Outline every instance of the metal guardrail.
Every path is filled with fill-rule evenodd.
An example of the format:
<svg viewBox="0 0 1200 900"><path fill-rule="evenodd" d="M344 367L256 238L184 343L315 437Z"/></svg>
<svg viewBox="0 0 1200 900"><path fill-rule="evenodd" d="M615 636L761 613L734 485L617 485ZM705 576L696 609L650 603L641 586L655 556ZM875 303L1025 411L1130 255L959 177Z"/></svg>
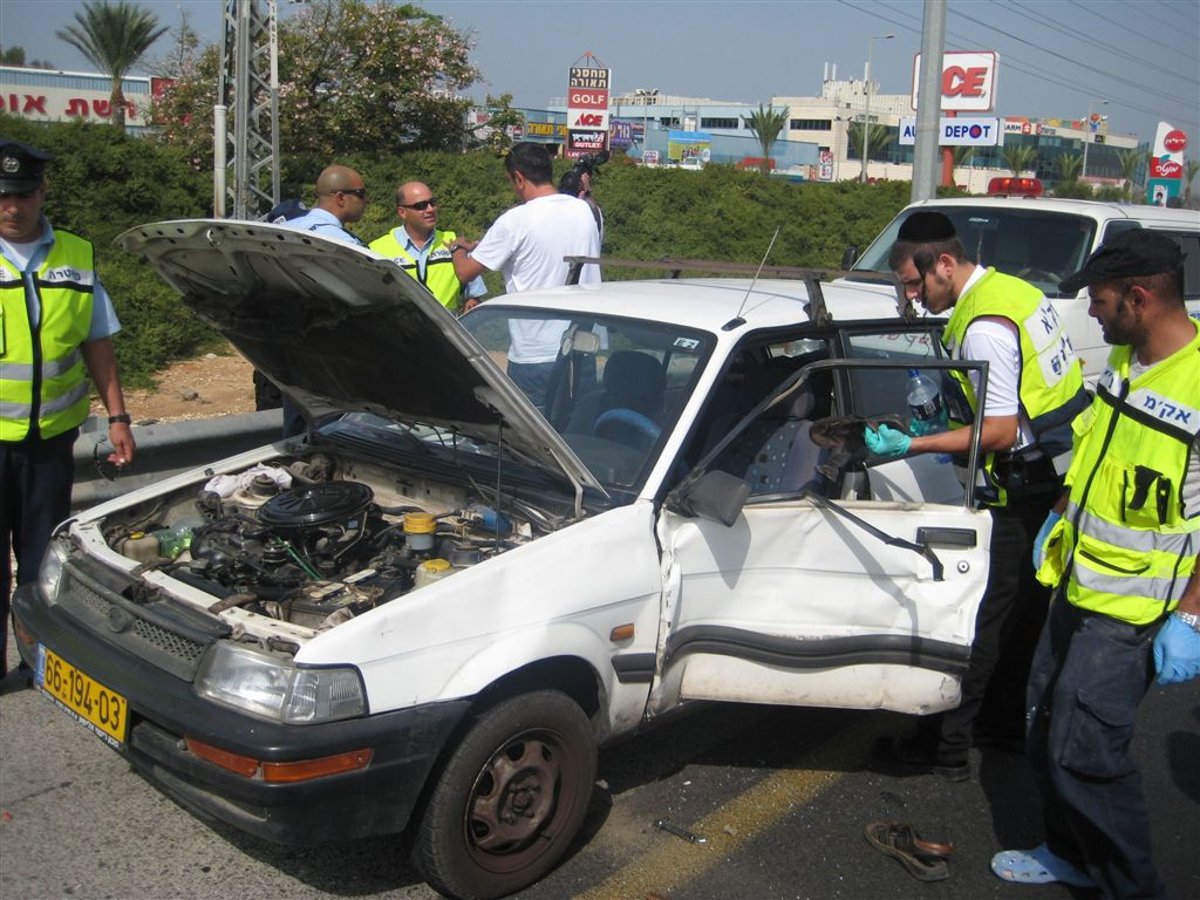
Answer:
<svg viewBox="0 0 1200 900"><path fill-rule="evenodd" d="M96 463L96 444L104 441L103 457L108 453L106 420L91 416L84 424L74 446L74 482L71 504L74 513L179 473L278 440L282 430L282 412L278 408L252 413L134 426L137 448L134 464L113 480L104 479Z"/></svg>

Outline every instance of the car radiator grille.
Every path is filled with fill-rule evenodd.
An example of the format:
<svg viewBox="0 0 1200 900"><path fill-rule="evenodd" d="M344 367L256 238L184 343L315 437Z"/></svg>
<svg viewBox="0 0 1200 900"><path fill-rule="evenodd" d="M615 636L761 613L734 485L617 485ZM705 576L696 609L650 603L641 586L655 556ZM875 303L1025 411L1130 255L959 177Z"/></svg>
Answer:
<svg viewBox="0 0 1200 900"><path fill-rule="evenodd" d="M192 623L180 620L172 621L164 600L143 605L130 600L68 562L64 568L57 602L66 613L107 642L131 653L165 671L189 681L193 680L201 660L208 647L219 634L202 634Z"/></svg>

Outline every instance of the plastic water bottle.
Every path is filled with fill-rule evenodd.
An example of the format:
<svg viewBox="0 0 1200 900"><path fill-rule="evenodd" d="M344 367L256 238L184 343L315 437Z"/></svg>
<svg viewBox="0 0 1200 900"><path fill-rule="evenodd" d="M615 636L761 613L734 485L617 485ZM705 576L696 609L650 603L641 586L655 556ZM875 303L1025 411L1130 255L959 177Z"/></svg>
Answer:
<svg viewBox="0 0 1200 900"><path fill-rule="evenodd" d="M924 435L945 431L948 427L948 415L937 384L930 378L922 374L915 368L911 368L907 371L909 376L906 386L906 398L912 417L910 433L914 435Z"/></svg>

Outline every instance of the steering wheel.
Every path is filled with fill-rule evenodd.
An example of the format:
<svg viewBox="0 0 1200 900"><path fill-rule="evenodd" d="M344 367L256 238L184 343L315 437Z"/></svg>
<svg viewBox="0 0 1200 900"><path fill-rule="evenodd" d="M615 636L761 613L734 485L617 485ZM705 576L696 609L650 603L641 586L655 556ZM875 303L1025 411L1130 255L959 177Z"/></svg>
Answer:
<svg viewBox="0 0 1200 900"><path fill-rule="evenodd" d="M627 408L612 408L601 414L596 420L592 429L593 436L603 437L602 432L617 433L632 432L637 439L637 446L648 448L656 442L661 432L660 426L647 416L635 410ZM627 443L614 435L611 439L619 443Z"/></svg>
<svg viewBox="0 0 1200 900"><path fill-rule="evenodd" d="M1062 280L1059 275L1050 271L1031 267L1020 270L1016 277L1026 280L1041 282L1057 283Z"/></svg>

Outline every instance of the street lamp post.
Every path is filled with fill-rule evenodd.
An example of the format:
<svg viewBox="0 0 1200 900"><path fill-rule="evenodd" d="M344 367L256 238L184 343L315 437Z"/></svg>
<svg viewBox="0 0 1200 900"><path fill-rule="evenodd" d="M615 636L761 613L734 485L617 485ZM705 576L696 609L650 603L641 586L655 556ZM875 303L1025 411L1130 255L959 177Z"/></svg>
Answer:
<svg viewBox="0 0 1200 900"><path fill-rule="evenodd" d="M870 123L870 72L873 43L876 39L884 40L896 37L892 32L887 34L869 37L864 82L865 99L864 106L864 120L862 130L862 164L860 181L866 184L868 167L868 138Z"/></svg>
<svg viewBox="0 0 1200 900"><path fill-rule="evenodd" d="M1091 140L1091 123L1093 106L1097 101L1089 97L1088 112L1084 122L1083 137L1083 158L1080 178L1081 182L1086 180L1087 171L1088 151ZM1101 106L1106 105L1110 102L1105 99L1098 100Z"/></svg>

